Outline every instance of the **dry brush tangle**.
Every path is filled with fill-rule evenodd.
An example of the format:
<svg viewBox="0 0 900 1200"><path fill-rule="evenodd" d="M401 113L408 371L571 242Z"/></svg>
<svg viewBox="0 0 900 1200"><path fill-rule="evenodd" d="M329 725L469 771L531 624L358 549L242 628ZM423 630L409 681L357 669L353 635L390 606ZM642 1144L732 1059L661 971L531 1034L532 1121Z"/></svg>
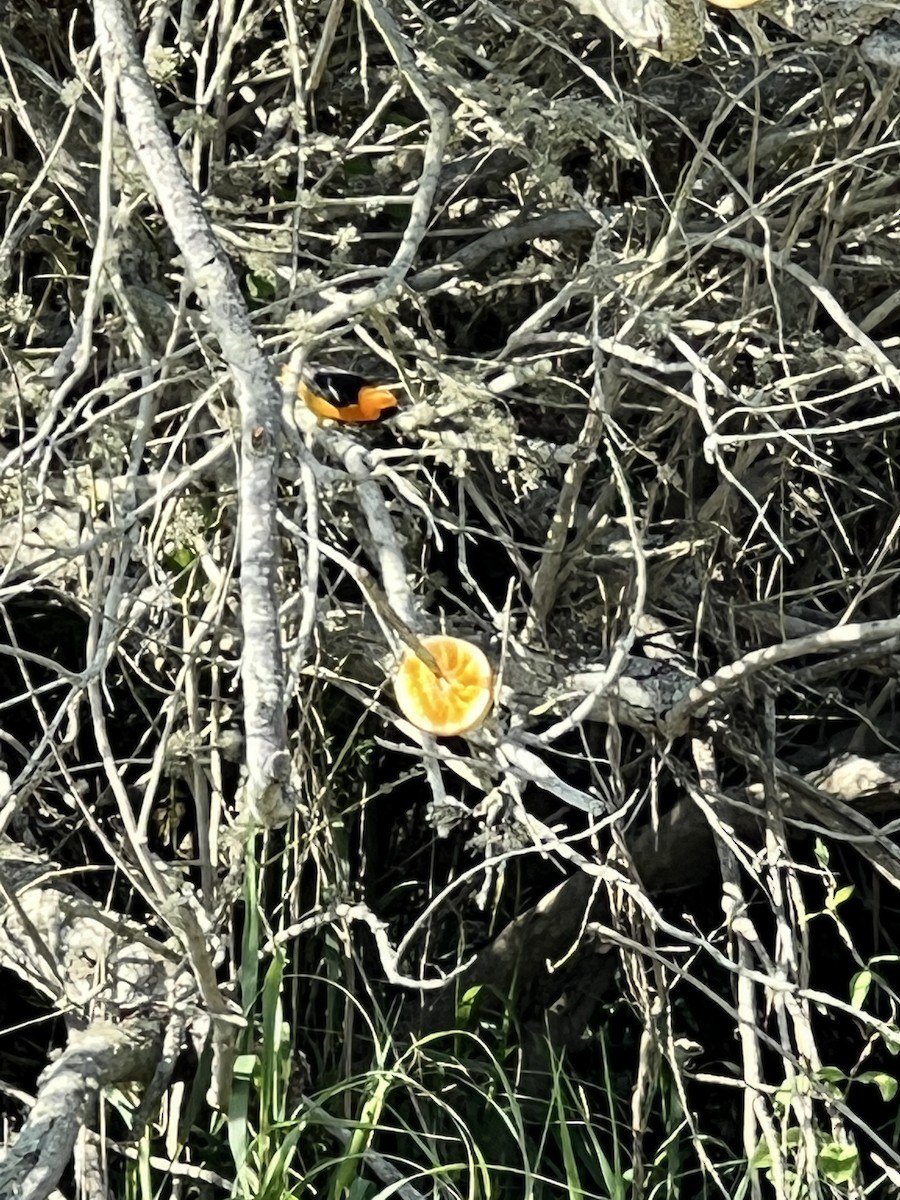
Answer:
<svg viewBox="0 0 900 1200"><path fill-rule="evenodd" d="M258 1058L257 982L282 953L292 967L283 1024L340 1095L389 1018L394 1044L416 1046L470 1020L484 1031L521 1021L523 1074L537 1077L529 1037L572 1064L609 1035L627 1091L627 1155L638 1184L650 1175L662 1093L679 1096L685 1145L710 1189L760 1197L768 1186L859 1196L900 1172L885 1111L855 1098L887 1084L898 1039L895 941L889 918L897 897L898 431L898 104L895 77L862 37L886 36L880 5L831 5L859 25L785 27L786 5L692 15L695 63L642 61L597 23L538 0L457 4L371 1L141 9L98 0L90 13L24 6L0 35L7 88L4 169L10 194L0 246L5 374L0 382L0 712L2 716L0 963L16 990L64 1013L67 1043L28 1101L16 1102L0 1191L37 1200L51 1192L114 1085L136 1082L122 1139L145 1136L162 1162L155 1184L201 1169L155 1109L179 1064L199 1085L209 1133ZM392 685L400 663L425 664L433 637L465 639L487 657L460 723L405 716ZM314 364L379 380L400 403L390 424L319 422L289 386ZM385 1183L392 1178L375 1130L364 1161ZM357 1133L343 1112L327 1111L341 1149ZM317 1110L306 1078L288 1118Z"/></svg>
<svg viewBox="0 0 900 1200"><path fill-rule="evenodd" d="M49 1195L70 1163L76 1143L85 1126L93 1127L102 1089L136 1083L144 1085L147 1105L140 1120L147 1120L167 1085L186 1032L193 1021L204 1036L209 1020L182 954L148 937L138 925L105 910L67 880L58 866L5 837L0 846L0 963L66 1015L67 1046L40 1076L38 1094L18 1138L0 1162L0 1195L35 1200Z"/></svg>
<svg viewBox="0 0 900 1200"><path fill-rule="evenodd" d="M896 22L897 9L891 0L708 0L709 8L732 11L749 36L756 51L763 55L771 51L771 43L760 23L761 17L813 44L861 44L861 52L870 62L897 67L900 62L900 24ZM703 48L711 23L708 19L707 0L592 0L568 0L572 7L584 15L600 21L632 47L670 62L679 62L695 58Z"/></svg>

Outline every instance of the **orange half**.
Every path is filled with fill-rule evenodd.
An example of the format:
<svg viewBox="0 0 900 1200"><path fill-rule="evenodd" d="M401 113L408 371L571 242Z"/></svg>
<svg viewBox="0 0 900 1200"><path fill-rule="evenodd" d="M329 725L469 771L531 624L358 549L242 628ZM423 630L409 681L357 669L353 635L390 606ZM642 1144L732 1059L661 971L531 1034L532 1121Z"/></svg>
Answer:
<svg viewBox="0 0 900 1200"><path fill-rule="evenodd" d="M441 672L436 675L413 651L408 651L401 662L394 681L395 696L401 712L416 727L435 736L453 736L467 732L481 724L493 705L493 676L489 662L480 648L463 639L442 635L433 635L420 640L434 658Z"/></svg>

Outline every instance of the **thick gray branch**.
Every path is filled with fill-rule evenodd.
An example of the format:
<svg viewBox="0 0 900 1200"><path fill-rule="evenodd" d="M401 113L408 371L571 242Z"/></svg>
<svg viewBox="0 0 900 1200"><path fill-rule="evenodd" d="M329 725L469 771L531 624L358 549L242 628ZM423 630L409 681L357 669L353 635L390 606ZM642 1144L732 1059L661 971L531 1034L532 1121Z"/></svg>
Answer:
<svg viewBox="0 0 900 1200"><path fill-rule="evenodd" d="M522 660L510 655L504 667L502 702L512 708L535 713L564 714L578 706L586 697L594 697L585 719L649 730L665 731L668 712L686 697L697 682L696 678L675 662L626 655L624 671L600 691L607 663L600 661L579 666L541 657L532 651Z"/></svg>
<svg viewBox="0 0 900 1200"><path fill-rule="evenodd" d="M0 838L0 965L13 972L67 1013L70 1027L87 1022L87 1028L73 1033L67 1050L41 1077L37 1100L17 1140L0 1168L0 1200L45 1200L68 1165L78 1130L93 1110L100 1089L113 1081L148 1081L158 1070L166 1032L180 1021L173 1038L180 1046L181 1030L192 1014L195 984L184 962L132 924L102 910L64 879L52 863L5 838Z"/></svg>
<svg viewBox="0 0 900 1200"><path fill-rule="evenodd" d="M244 640L242 671L248 774L246 800L251 812L266 825L280 822L286 813L281 789L289 766L285 743L283 670L275 590L277 543L275 535L275 487L281 400L270 365L259 347L231 265L213 233L197 192L193 189L176 154L155 95L138 52L137 36L126 0L98 0L94 6L96 29L107 87L116 87L131 143L186 264L186 268L229 369L241 415L240 504L241 612Z"/></svg>
<svg viewBox="0 0 900 1200"><path fill-rule="evenodd" d="M84 1031L73 1033L64 1054L44 1071L39 1081L38 1097L22 1130L0 1166L0 1200L44 1200L51 1192L69 1163L78 1133L93 1111L102 1088L115 1083L146 1080L152 1072L162 1043L162 1030L160 1022L135 1020L118 1025L108 1022L96 1022Z"/></svg>

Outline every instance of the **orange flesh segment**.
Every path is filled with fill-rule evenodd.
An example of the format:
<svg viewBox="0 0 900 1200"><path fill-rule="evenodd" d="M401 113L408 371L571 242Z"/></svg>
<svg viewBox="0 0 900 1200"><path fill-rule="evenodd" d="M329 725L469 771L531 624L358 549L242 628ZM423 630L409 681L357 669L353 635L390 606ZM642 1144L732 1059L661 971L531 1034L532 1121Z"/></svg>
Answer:
<svg viewBox="0 0 900 1200"><path fill-rule="evenodd" d="M461 639L437 635L422 639L422 644L432 654L442 673L436 676L417 655L410 651L404 656L395 681L395 693L402 712L416 727L436 736L452 736L471 730L481 723L491 707L493 682L489 663L479 648Z"/></svg>

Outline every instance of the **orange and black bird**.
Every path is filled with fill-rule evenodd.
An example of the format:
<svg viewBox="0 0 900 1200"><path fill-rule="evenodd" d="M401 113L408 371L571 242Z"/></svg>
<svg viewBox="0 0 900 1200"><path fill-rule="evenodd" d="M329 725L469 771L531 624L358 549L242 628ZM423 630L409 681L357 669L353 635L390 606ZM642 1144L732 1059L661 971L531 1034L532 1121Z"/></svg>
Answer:
<svg viewBox="0 0 900 1200"><path fill-rule="evenodd" d="M374 385L359 375L338 370L303 366L297 385L297 395L319 418L351 423L372 423L380 421L391 415L398 406L396 395L387 387Z"/></svg>

